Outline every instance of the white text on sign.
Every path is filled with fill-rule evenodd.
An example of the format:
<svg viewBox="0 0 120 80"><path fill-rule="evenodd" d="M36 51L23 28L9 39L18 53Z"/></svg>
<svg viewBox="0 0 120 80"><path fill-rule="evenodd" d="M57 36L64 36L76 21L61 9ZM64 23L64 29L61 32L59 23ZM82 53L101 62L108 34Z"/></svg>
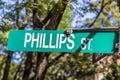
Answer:
<svg viewBox="0 0 120 80"><path fill-rule="evenodd" d="M85 50L87 47L88 50L92 50L91 47L91 42L94 40L91 38L82 38L81 40L81 44L83 45L80 46L82 50ZM88 43L88 47L87 45Z"/></svg>
<svg viewBox="0 0 120 80"><path fill-rule="evenodd" d="M59 34L53 35L52 33L48 34L44 33L35 33L37 34L33 33L25 33L24 44L24 48L27 48L25 47L30 46L31 48L35 48L33 47L38 48L43 48L48 49L46 48L57 49L61 49L63 45L66 46L67 49L73 49L75 46L75 36L76 35L72 34L68 37L65 37L65 34ZM85 49L89 50L93 50L91 48L91 42L94 40L91 38L81 38L80 44L82 44L80 46L81 50L85 50ZM56 40L53 40L54 39ZM48 41L50 42L47 42Z"/></svg>
<svg viewBox="0 0 120 80"><path fill-rule="evenodd" d="M30 45L32 49L33 48L35 43L37 45L34 47L39 48L57 48L61 49L62 45L64 45L67 41L68 43L67 42L66 46L68 49L73 49L75 44L74 43L75 36L72 34L68 37L64 37L66 36L63 34L56 34L56 40L54 41L56 41L54 45L53 42L53 37L54 37L52 33L49 34L50 38L49 36L49 39L47 38L47 34L45 33L36 33L38 34L32 33L26 33L25 36L24 43L24 47L27 47L27 44L32 44ZM49 40L49 44L46 43L47 39L48 41Z"/></svg>

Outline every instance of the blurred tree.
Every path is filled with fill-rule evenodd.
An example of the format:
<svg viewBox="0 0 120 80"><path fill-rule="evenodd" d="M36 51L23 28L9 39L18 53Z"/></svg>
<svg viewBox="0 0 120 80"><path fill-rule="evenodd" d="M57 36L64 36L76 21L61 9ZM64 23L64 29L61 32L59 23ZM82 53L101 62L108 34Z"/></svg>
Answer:
<svg viewBox="0 0 120 80"><path fill-rule="evenodd" d="M0 56L0 79L7 80L45 80L80 80L78 79L85 80L93 80L93 74L102 72L106 74L107 79L114 77L114 79L116 79L114 73L118 73L119 75L119 67L116 63L115 65L106 63L104 64L102 69L98 67L98 68L92 64L92 55L90 54L85 54L79 53L81 54L75 53L77 54L67 53L41 53L43 52L35 53L31 52L25 53L24 57L19 57L22 59L19 64L12 62L14 52L9 52L6 47L7 43L8 34L10 30L15 29L28 30L28 29L32 30L33 29L43 30L50 29L48 30L65 29L71 27L84 28L99 27L118 26L120 18L119 16L120 16L116 1L114 0L68 0L16 0L1 0L0 3L0 53L2 53L2 56ZM107 71L105 67L110 67ZM111 70L111 72L107 72L110 70ZM117 59L119 58L115 58L115 60Z"/></svg>

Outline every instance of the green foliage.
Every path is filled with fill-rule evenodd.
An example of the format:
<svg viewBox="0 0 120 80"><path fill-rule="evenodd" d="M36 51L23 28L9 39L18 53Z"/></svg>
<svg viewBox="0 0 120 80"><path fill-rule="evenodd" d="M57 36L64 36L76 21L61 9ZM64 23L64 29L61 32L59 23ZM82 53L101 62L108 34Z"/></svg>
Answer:
<svg viewBox="0 0 120 80"><path fill-rule="evenodd" d="M0 44L5 45L7 44L6 40L7 41L9 31L12 29L12 25L11 25L9 20L7 19L3 19L4 23L3 25L0 25L0 33L1 31L0 38Z"/></svg>
<svg viewBox="0 0 120 80"><path fill-rule="evenodd" d="M108 73L103 80L115 80L115 77L120 76L120 66L114 63L110 66L111 71L109 72Z"/></svg>
<svg viewBox="0 0 120 80"><path fill-rule="evenodd" d="M93 76L94 72L94 64L93 66L92 61L91 57L93 57L89 54L81 54L75 53L77 54L65 54L65 56L63 57L54 64L56 65L52 65L49 69L46 76L47 80L64 80L62 79L69 80L76 80L81 79L81 80L85 78L87 79L85 80L89 79L90 80L94 79L90 76Z"/></svg>
<svg viewBox="0 0 120 80"><path fill-rule="evenodd" d="M72 28L71 21L72 23L72 10L70 5L67 6L61 21L58 27L58 30L64 30L70 28Z"/></svg>
<svg viewBox="0 0 120 80"><path fill-rule="evenodd" d="M1 10L4 6L4 4L1 0L0 2L0 8Z"/></svg>
<svg viewBox="0 0 120 80"><path fill-rule="evenodd" d="M0 56L0 80L1 80L4 72L4 70L6 58L5 56Z"/></svg>
<svg viewBox="0 0 120 80"><path fill-rule="evenodd" d="M73 53L74 54L66 54L50 66L46 74L46 80L93 80L93 76L95 73L99 73L101 72L106 73L104 80L113 80L114 78L113 72L115 71L119 76L120 74L120 66L119 66L116 64L111 64L106 63L104 64L102 69L100 68L96 68L92 62L92 56L91 54ZM62 9L61 1L63 0L38 0L38 2L37 3L33 3L33 0L27 0L25 1L27 2L19 4L17 2L14 10L16 14L12 14L12 12L10 12L5 15L8 15L4 17L2 21L2 24L0 24L0 44L3 44L1 45L6 46L7 44L7 40L9 31L17 27L17 23L20 27L22 23L22 20L23 22L26 16L27 18L27 25L29 25L29 23L32 23L32 19L31 15L33 14L33 10L36 9L37 11L37 16L41 22L44 19L48 13L53 7L56 3L60 3L59 4ZM115 2L111 0L104 0L107 4L104 8L100 15L94 24L94 27L103 27L117 26L119 23L120 18L120 14L118 11L118 7L117 7ZM58 30L64 30L62 29L72 28L71 21L72 23L72 10L73 10L69 4L66 9L63 16L58 28ZM98 14L101 3L91 3L89 6L89 10L88 9L84 8L80 8L86 13L89 11L90 12L92 12L96 13L96 15ZM14 77L19 65L15 63L12 62L10 67L10 71L9 80L13 80ZM5 65L6 57L5 55L1 56L0 54L0 79L2 79L3 74ZM23 63L19 72L18 71L17 79L22 80L25 64ZM30 78L34 77L34 74L36 66L35 64L36 62L36 55L33 56L35 56L33 60L33 67L31 71ZM51 53L48 62L50 62L60 53ZM82 23L85 25L89 25L95 20L89 19L87 19L85 20L86 24ZM24 8L26 12L27 13L23 16L23 15L21 12ZM72 2L76 3L78 1L76 0L70 0L70 2ZM0 8L3 8L4 6L0 1ZM106 67L109 67L109 70L106 70ZM111 72L107 72L110 70L111 70ZM85 14L82 15L85 16ZM13 22L15 24L12 24ZM4 38L5 40L5 41L3 40ZM117 59L116 57L115 61ZM23 17L21 18L22 15ZM1 48L0 50L1 52ZM108 66L110 65L110 67ZM12 20L12 23L11 22Z"/></svg>
<svg viewBox="0 0 120 80"><path fill-rule="evenodd" d="M100 26L105 27L112 27L110 26L115 27L119 25L119 23L120 17L118 16L120 16L118 7L116 6L116 2L111 0L105 0L104 4L105 6L99 18L95 24L94 25L95 27L99 27L97 26L102 27Z"/></svg>

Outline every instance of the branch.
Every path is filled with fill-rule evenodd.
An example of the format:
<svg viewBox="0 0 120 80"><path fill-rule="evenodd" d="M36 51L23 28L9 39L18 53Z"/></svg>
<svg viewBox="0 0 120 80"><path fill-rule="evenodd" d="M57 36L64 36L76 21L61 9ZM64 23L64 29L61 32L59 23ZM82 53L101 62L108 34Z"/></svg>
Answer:
<svg viewBox="0 0 120 80"><path fill-rule="evenodd" d="M119 8L119 13L120 11L120 0L117 0L117 5Z"/></svg>
<svg viewBox="0 0 120 80"><path fill-rule="evenodd" d="M88 26L88 28L92 27L99 17L103 10L106 5L106 3L104 6L104 0L102 0L101 8L96 17L95 16L95 20Z"/></svg>
<svg viewBox="0 0 120 80"><path fill-rule="evenodd" d="M22 59L19 65L14 77L13 80L18 80L16 79L18 74L20 71L22 64L24 60L23 58L24 54L22 55Z"/></svg>
<svg viewBox="0 0 120 80"><path fill-rule="evenodd" d="M41 16L40 15L39 13L39 15L37 14L37 10L35 8L33 11L33 24L34 24L33 28L36 29L42 29L43 27L43 26L47 25L47 23L51 17L52 12L54 8L54 6L48 13L46 17L41 21L39 20L37 16ZM34 3L37 3L37 1L35 0Z"/></svg>
<svg viewBox="0 0 120 80"><path fill-rule="evenodd" d="M13 53L9 51L8 50L8 54L7 59L5 65L6 63L4 70L3 76L2 80L8 80L9 70L10 72L10 67L12 56Z"/></svg>
<svg viewBox="0 0 120 80"><path fill-rule="evenodd" d="M27 26L28 22L28 18L26 14L26 17L25 17L23 22L22 23L21 27L18 29L23 29Z"/></svg>
<svg viewBox="0 0 120 80"><path fill-rule="evenodd" d="M61 54L57 56L49 63L47 67L49 67L58 60L63 56L65 55L65 53L61 53Z"/></svg>
<svg viewBox="0 0 120 80"><path fill-rule="evenodd" d="M27 58L25 62L25 66L24 69L25 67L23 75L22 80L28 80L31 70L33 66L32 65L33 54L34 53L31 52L27 53L27 56L26 54Z"/></svg>
<svg viewBox="0 0 120 80"><path fill-rule="evenodd" d="M19 28L19 14L20 10L18 9L17 9L19 1L20 0L17 0L16 5L16 27Z"/></svg>
<svg viewBox="0 0 120 80"><path fill-rule="evenodd" d="M38 29L42 29L44 25L45 26L46 26L48 22L51 17L52 11L54 10L54 6L49 12L48 10L48 13L46 17L41 21L36 17L37 18L33 21L36 22L34 24L35 26L34 27ZM35 16L35 13L34 14Z"/></svg>
<svg viewBox="0 0 120 80"><path fill-rule="evenodd" d="M41 25L43 25L41 21L38 19L37 14L37 9L34 8L33 11L33 17L32 15L33 23L33 29L42 29L43 26ZM33 0L33 3L37 3L38 1L37 0Z"/></svg>
<svg viewBox="0 0 120 80"><path fill-rule="evenodd" d="M54 30L57 29L58 26L60 22L63 15L65 9L68 3L68 1L66 0L62 0L62 2L61 3L57 3L54 8L54 9L51 14L50 20L47 26L46 25L46 29L50 30ZM61 6L62 4L62 8ZM60 4L61 4L61 5L60 6Z"/></svg>
<svg viewBox="0 0 120 80"><path fill-rule="evenodd" d="M45 25L50 18L53 10L54 10L54 6L48 13L47 15L42 22L43 22Z"/></svg>
<svg viewBox="0 0 120 80"><path fill-rule="evenodd" d="M23 22L22 22L20 27L18 28L22 30L23 29L27 26L28 22L28 10L26 8L26 12ZM26 3L25 2L25 4L26 4Z"/></svg>

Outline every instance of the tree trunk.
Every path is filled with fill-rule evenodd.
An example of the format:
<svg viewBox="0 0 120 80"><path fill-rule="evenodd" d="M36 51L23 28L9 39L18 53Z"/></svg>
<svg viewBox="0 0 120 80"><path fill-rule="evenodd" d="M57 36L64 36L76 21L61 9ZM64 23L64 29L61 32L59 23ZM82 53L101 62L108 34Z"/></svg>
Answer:
<svg viewBox="0 0 120 80"><path fill-rule="evenodd" d="M27 53L27 58L25 64L25 68L23 76L23 80L29 80L29 76L31 71L32 65L33 53Z"/></svg>
<svg viewBox="0 0 120 80"><path fill-rule="evenodd" d="M8 78L10 66L12 56L12 52L8 52L7 60L6 61L6 65L4 70L4 74L2 80L8 80Z"/></svg>
<svg viewBox="0 0 120 80"><path fill-rule="evenodd" d="M62 3L62 8L60 4L61 3L56 4L53 9L54 10L51 14L50 20L48 25L47 25L45 29L50 30L56 30L60 22L65 9L67 5L67 0L62 0L61 5Z"/></svg>
<svg viewBox="0 0 120 80"><path fill-rule="evenodd" d="M14 77L13 80L17 80L17 75L20 71L22 64L23 60L24 61L23 58L19 65Z"/></svg>
<svg viewBox="0 0 120 80"><path fill-rule="evenodd" d="M47 64L48 64L47 60L46 53L38 53L37 59L36 72L34 80L44 80L46 71L47 71Z"/></svg>
<svg viewBox="0 0 120 80"><path fill-rule="evenodd" d="M50 12L50 14L49 12L47 16L42 22L44 23L45 29L49 30L53 30L57 29L57 28L59 24L65 9L67 4L67 0L62 0L62 8L60 4L61 3L56 4ZM46 53L38 53L37 60L36 70L34 80L44 80L46 72L47 72L48 66L48 60L47 60L49 56L49 52L48 54ZM36 10L33 10L33 22L35 30L37 26L37 30L39 26L39 29L41 29L41 24L43 28L43 24L40 22L39 21L36 16L36 12L37 14Z"/></svg>

